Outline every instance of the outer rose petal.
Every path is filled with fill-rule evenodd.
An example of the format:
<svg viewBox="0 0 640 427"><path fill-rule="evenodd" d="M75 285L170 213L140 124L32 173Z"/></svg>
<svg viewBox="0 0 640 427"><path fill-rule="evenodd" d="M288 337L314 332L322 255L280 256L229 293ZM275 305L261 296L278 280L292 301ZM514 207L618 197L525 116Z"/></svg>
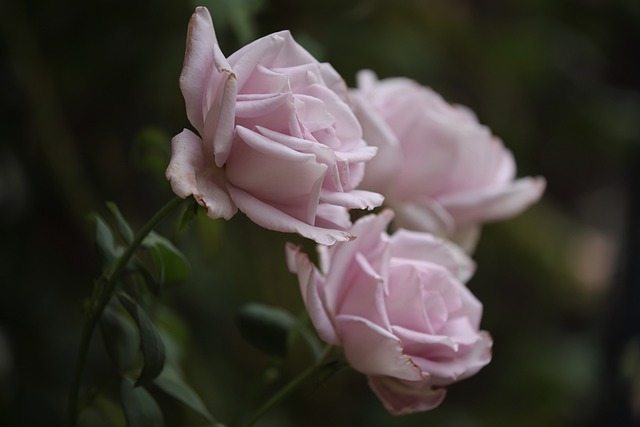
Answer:
<svg viewBox="0 0 640 427"><path fill-rule="evenodd" d="M402 415L434 409L442 402L446 394L446 389L433 386L427 381L408 382L389 377L369 376L368 381L370 387L382 402L386 409L393 415Z"/></svg>
<svg viewBox="0 0 640 427"><path fill-rule="evenodd" d="M461 345L459 350L449 358L444 357L440 360L435 361L427 359L414 358L416 363L425 371L431 373L431 382L435 385L446 386L476 374L479 370L490 362L492 355L491 351L492 345L492 339L488 333L482 331L476 335L476 341L469 346Z"/></svg>
<svg viewBox="0 0 640 427"><path fill-rule="evenodd" d="M207 215L213 219L221 217L229 220L238 210L228 195L216 181L216 170L211 166L207 169L203 153L203 144L200 138L192 132L186 129L172 139L172 154L170 163L166 171L166 176L170 183L174 192L183 199L193 194L200 205L207 207Z"/></svg>
<svg viewBox="0 0 640 427"><path fill-rule="evenodd" d="M318 289L317 283L318 275L315 268L306 255L299 250L301 248L287 242L286 249L286 254L287 264L290 271L297 274L302 296L310 318L314 326L318 332L322 340L331 345L339 345L340 341L336 334L334 327L324 307L324 303Z"/></svg>
<svg viewBox="0 0 640 427"><path fill-rule="evenodd" d="M338 335L342 338L346 358L351 366L358 371L368 375L381 376L391 376L405 380L416 381L425 379L424 374L416 364L407 356L403 352L402 346L398 338L388 331L364 318L347 315L339 315L335 318Z"/></svg>
<svg viewBox="0 0 640 427"><path fill-rule="evenodd" d="M232 200L238 207L242 211L254 222L259 225L270 230L285 232L297 233L324 245L332 245L337 242L352 240L356 237L348 232L339 230L327 229L313 226L297 219L235 187L229 184L227 187Z"/></svg>
<svg viewBox="0 0 640 427"><path fill-rule="evenodd" d="M368 215L358 220L349 231L359 238L347 244L338 245L327 250L321 250L321 267L326 276L326 282L336 284L326 288L326 300L327 308L331 313L337 309L339 295L341 291L341 286L337 285L343 283L351 268L351 264L355 261L357 252L371 253L376 248L385 253L388 245L387 241L381 241L381 235L385 230L393 217L393 211L386 209L378 215ZM378 273L384 276L385 272L379 271Z"/></svg>
<svg viewBox="0 0 640 427"><path fill-rule="evenodd" d="M546 185L545 179L541 177L529 177L519 179L508 185L496 191L489 190L475 193L455 195L448 197L443 197L440 201L456 219L460 227L472 222L498 220L514 216L520 213L530 205L539 200L543 193Z"/></svg>
<svg viewBox="0 0 640 427"><path fill-rule="evenodd" d="M190 19L184 64L179 80L182 93L185 101L188 118L201 135L208 149L214 152L216 165L220 168L224 164L229 152L233 134L235 101L237 90L235 77L228 62L219 47L210 14L206 8L198 7Z"/></svg>
<svg viewBox="0 0 640 427"><path fill-rule="evenodd" d="M326 228L347 229L352 225L349 213L346 208L329 204L319 203L316 213L316 226Z"/></svg>

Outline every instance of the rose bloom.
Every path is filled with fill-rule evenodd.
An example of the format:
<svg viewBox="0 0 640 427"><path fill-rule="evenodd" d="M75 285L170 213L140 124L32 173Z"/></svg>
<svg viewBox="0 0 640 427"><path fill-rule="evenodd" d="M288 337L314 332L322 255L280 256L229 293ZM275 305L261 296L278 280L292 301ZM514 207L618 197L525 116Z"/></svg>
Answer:
<svg viewBox="0 0 640 427"><path fill-rule="evenodd" d="M451 238L468 248L473 247L479 234L479 226L482 222L504 219L518 214L540 198L545 188L545 181L542 177L515 179L516 167L512 154L488 128L480 124L473 112L462 106L449 104L434 91L406 78L391 78L378 81L373 72L365 70L358 74L358 89L352 91L356 114L363 125L365 140L379 149L378 154L367 166L362 187L384 194L386 204L396 211L398 225L411 229L431 232Z"/></svg>
<svg viewBox="0 0 640 427"><path fill-rule="evenodd" d="M210 15L206 8L198 7L190 20L184 64L180 78L180 87L186 103L187 117L199 135L186 129L172 139L172 158L166 174L175 193L183 198L193 195L212 218L230 218L240 209L254 222L268 229L286 232L296 232L325 245L354 237L344 230L350 226L347 209L379 207L383 199L381 195L356 189L364 175L364 163L374 156L376 148L367 146L362 137L362 129L347 103L347 87L339 74L328 64L320 63L296 42L288 31L278 32L252 42L226 58L220 50Z"/></svg>
<svg viewBox="0 0 640 427"><path fill-rule="evenodd" d="M428 233L400 230L389 236L385 230L393 217L392 211L386 210L379 215L369 215L358 220L350 231L359 237L354 241L339 243L331 247L318 245L320 269L316 268L299 248L289 244L287 248L287 262L291 271L297 273L304 302L310 317L321 338L329 344L343 347L346 359L353 368L368 376L369 385L390 413L397 415L432 409L442 402L446 391L444 387L474 374L491 360L492 340L488 333L478 330L483 307L463 283L471 276L475 266L461 249Z"/></svg>

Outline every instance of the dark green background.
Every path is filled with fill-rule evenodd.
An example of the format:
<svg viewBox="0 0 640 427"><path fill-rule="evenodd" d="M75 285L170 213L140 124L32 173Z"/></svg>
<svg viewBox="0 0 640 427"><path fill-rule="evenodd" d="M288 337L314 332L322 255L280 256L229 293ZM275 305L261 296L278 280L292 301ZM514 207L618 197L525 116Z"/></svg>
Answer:
<svg viewBox="0 0 640 427"><path fill-rule="evenodd" d="M360 375L346 370L320 386L303 389L267 417L260 426L572 426L631 425L640 412L640 289L637 206L640 129L639 55L640 3L634 0L465 0L325 0L211 0L207 2L225 55L257 37L284 28L321 60L330 61L352 86L357 69L372 68L380 77L408 76L439 91L448 101L469 105L515 154L521 175L545 175L549 185L543 201L516 219L486 226L477 252L478 272L468 286L485 304L484 326L495 339L493 362L476 376L452 387L443 405L432 412L397 418L387 415ZM91 211L106 212L103 201L114 200L134 225L139 226L172 195L163 175L168 159L170 138L188 124L177 80L181 68L188 19L196 4L188 1L30 1L4 0L0 8L0 426L63 426L66 397L79 340L82 301L89 296L100 266L87 216ZM235 310L245 302L257 300L299 312L302 308L294 277L285 270L283 242L302 239L261 230L240 215L228 223L201 217L186 234L177 234L168 222L162 230L185 251L195 271L188 283L167 290L161 299L179 316L174 326L183 328L185 368L213 414L224 423L239 419L274 389L260 385L269 377L277 386L310 362L301 347L280 367L241 340L234 323ZM99 385L114 374L97 336L91 351L85 386ZM196 415L158 393L169 426L205 424ZM104 410L118 419L118 408Z"/></svg>

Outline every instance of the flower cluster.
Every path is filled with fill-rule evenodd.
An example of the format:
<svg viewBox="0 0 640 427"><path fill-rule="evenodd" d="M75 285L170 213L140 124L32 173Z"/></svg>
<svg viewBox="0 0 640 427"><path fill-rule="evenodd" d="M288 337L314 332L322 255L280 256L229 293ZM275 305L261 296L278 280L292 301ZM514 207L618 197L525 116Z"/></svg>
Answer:
<svg viewBox="0 0 640 427"><path fill-rule="evenodd" d="M226 58L218 44L209 12L200 6L190 21L185 61L180 80L189 121L198 133L185 129L172 140L172 158L166 174L175 193L181 197L194 196L212 218L231 218L239 209L260 226L282 232L294 232L318 242L320 266L316 268L298 246L287 245L288 269L297 274L304 303L317 332L326 343L342 347L348 364L368 377L369 385L391 414L402 414L432 409L443 400L446 386L476 373L491 360L492 338L480 328L482 306L465 285L475 267L469 256L483 222L513 217L540 198L546 184L542 177L515 179L515 163L511 152L467 108L448 104L434 91L404 77L379 81L370 70L358 74L358 87L349 91L341 76L328 64L318 62L285 31L262 37ZM388 208L351 223L349 209L372 209L384 203ZM394 234L386 233L393 220Z"/></svg>

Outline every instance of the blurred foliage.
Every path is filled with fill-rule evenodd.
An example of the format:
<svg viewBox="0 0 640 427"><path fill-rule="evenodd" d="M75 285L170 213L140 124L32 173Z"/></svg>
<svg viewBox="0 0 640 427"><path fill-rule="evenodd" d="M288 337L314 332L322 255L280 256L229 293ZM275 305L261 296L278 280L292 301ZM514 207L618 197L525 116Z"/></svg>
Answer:
<svg viewBox="0 0 640 427"><path fill-rule="evenodd" d="M478 375L451 388L443 406L431 412L398 418L388 416L359 374L344 370L323 384L296 393L264 419L260 426L548 426L630 425L639 416L637 338L640 333L640 305L640 276L632 274L640 253L636 245L639 189L630 172L639 166L640 94L637 54L640 43L640 3L634 0L395 0L328 0L311 3L291 0L207 0L225 55L256 37L286 28L319 59L331 62L351 86L359 69L372 68L380 77L407 76L439 91L451 102L468 105L515 154L521 175L542 174L550 183L544 200L519 218L485 227L477 253L478 272L469 285L486 306L483 326L495 337L494 361ZM197 3L186 1L61 0L57 2L8 0L0 2L0 293L0 425L64 425L66 399L80 334L82 300L90 295L93 279L100 274L100 257L94 247L93 230L84 219L91 210L109 216L103 200L115 200L133 226L139 226L172 195L162 173L168 157L170 136L189 126L178 86L188 19ZM300 339L285 361L276 363L244 341L234 322L239 308L254 300L300 314L302 307L294 277L286 271L283 243L302 239L262 230L240 215L229 222L209 220L200 212L192 225L180 231L166 223L162 230L186 255L193 273L187 283L164 290L161 299L169 308L160 328L168 358L179 356L184 376L216 419L236 423L313 359ZM169 426L202 424L202 415L156 388L149 388ZM86 393L113 376L107 349L94 337L84 384ZM98 396L83 416L87 425L123 425L125 417L108 397Z"/></svg>

